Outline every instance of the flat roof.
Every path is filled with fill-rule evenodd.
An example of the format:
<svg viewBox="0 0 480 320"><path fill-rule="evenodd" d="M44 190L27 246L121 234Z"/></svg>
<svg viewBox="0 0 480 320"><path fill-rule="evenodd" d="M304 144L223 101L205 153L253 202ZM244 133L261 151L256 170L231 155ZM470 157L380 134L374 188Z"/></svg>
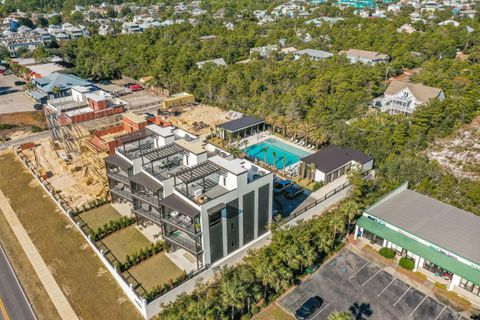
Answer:
<svg viewBox="0 0 480 320"><path fill-rule="evenodd" d="M184 139L180 139L173 142L190 152L197 155L200 154L207 152L208 151L204 148L205 144L205 143L199 139L191 141L188 141Z"/></svg>
<svg viewBox="0 0 480 320"><path fill-rule="evenodd" d="M320 150L300 160L308 164L314 163L317 169L324 173L328 173L334 170L343 166L351 161L353 161L363 164L368 162L373 159L364 153L349 147L343 147L339 146L331 145Z"/></svg>
<svg viewBox="0 0 480 320"><path fill-rule="evenodd" d="M461 209L452 206L411 190L405 189L400 191L398 190L393 193L366 210L366 212L425 240L454 253L462 257L480 265L480 250L478 246L480 243L480 217Z"/></svg>
<svg viewBox="0 0 480 320"><path fill-rule="evenodd" d="M244 117L229 121L230 122L223 123L219 125L219 127L229 131L235 132L235 131L259 124L264 123L264 120L261 119L253 116L244 116Z"/></svg>
<svg viewBox="0 0 480 320"><path fill-rule="evenodd" d="M147 125L146 128L157 135L165 138L166 137L173 136L173 127L169 126L170 127L163 127L153 124L149 124L151 125Z"/></svg>

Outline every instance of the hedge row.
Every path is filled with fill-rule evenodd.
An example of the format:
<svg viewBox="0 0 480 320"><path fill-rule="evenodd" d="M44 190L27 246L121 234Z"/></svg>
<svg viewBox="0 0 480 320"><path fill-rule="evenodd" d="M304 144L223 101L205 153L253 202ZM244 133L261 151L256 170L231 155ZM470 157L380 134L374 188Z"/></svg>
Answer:
<svg viewBox="0 0 480 320"><path fill-rule="evenodd" d="M119 272L123 272L147 259L152 256L164 250L166 246L164 241L159 241L134 253L126 256L126 262L122 263L118 263L116 267Z"/></svg>
<svg viewBox="0 0 480 320"><path fill-rule="evenodd" d="M91 238L95 241L101 240L102 239L114 232L127 227L134 223L136 221L134 217L121 217L121 218L114 220L109 221L111 222L104 224L101 228L100 226L97 230L90 234Z"/></svg>
<svg viewBox="0 0 480 320"><path fill-rule="evenodd" d="M158 286L152 289L145 293L143 297L144 297L147 302L151 302L153 300L157 297L164 294L165 293L176 287L182 282L188 278L188 276L185 272L175 279L170 281L166 283L161 286Z"/></svg>

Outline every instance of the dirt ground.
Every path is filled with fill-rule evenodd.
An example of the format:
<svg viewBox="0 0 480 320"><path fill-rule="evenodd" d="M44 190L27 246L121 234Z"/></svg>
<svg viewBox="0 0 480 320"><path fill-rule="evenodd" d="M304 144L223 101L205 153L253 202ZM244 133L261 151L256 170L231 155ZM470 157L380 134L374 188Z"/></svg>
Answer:
<svg viewBox="0 0 480 320"><path fill-rule="evenodd" d="M177 126L190 132L201 135L210 133L209 127L215 127L215 125L228 121L228 114L227 112L216 107L205 105L200 105L189 107L184 109L180 116L176 117L171 117L167 119L172 122ZM194 122L203 122L210 126L196 131L193 125Z"/></svg>
<svg viewBox="0 0 480 320"><path fill-rule="evenodd" d="M47 130L47 125L45 117L43 111L31 111L27 112L21 112L4 114L0 114L0 125L3 124L15 125L16 127L9 129L0 130L0 137L7 138L11 140L15 140L23 138L28 136L33 133L32 126L35 126L43 130Z"/></svg>
<svg viewBox="0 0 480 320"><path fill-rule="evenodd" d="M59 208L50 198L22 163L11 153L0 155L0 188L7 198L20 221L29 234L34 244L70 303L80 319L88 320L92 319L142 319L135 308L128 300L116 282L86 242L82 235L76 230L66 216L60 212ZM45 316L38 319L56 319L55 314L48 310L43 312ZM37 290L39 297L45 299L41 290ZM49 306L44 307L44 311Z"/></svg>
<svg viewBox="0 0 480 320"><path fill-rule="evenodd" d="M473 120L472 123L456 131L451 137L435 141L426 152L431 160L435 160L443 167L451 171L456 176L460 178L466 178L476 180L480 180L480 116L479 116Z"/></svg>
<svg viewBox="0 0 480 320"><path fill-rule="evenodd" d="M95 199L107 197L107 190L104 182L96 179L94 174L89 174L88 169L77 167L75 159L68 165L59 155L63 152L55 150L51 144L48 138L38 142L37 147L30 151L25 150L25 154L30 158L32 162L39 166L48 177L50 182L55 189L59 190L64 197L73 208L82 206Z"/></svg>

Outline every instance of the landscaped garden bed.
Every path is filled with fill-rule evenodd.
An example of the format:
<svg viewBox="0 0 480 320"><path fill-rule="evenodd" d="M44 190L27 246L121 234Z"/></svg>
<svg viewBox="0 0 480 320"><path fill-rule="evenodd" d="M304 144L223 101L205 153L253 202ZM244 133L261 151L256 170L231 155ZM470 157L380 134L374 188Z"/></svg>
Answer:
<svg viewBox="0 0 480 320"><path fill-rule="evenodd" d="M102 240L120 262L125 262L127 255L131 254L151 245L151 242L139 231L133 225L123 229L115 232L108 236Z"/></svg>
<svg viewBox="0 0 480 320"><path fill-rule="evenodd" d="M109 204L92 209L80 214L80 216L85 223L87 223L90 228L94 230L113 220L120 218L121 216L115 208Z"/></svg>

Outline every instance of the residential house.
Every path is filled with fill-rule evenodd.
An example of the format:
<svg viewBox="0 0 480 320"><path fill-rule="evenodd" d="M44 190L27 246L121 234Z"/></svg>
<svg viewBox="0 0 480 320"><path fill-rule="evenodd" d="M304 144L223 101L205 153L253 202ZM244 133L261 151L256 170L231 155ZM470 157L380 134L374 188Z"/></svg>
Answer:
<svg viewBox="0 0 480 320"><path fill-rule="evenodd" d="M308 56L311 60L318 61L329 58L333 56L331 53L324 51L312 49L305 49L303 50L298 50L293 53L295 60L302 58L300 57L305 55Z"/></svg>
<svg viewBox="0 0 480 320"><path fill-rule="evenodd" d="M387 62L391 59L388 55L379 53L378 52L370 51L355 49L349 49L348 51L344 52L344 53L351 63L355 63L360 62L368 64L375 64L380 63Z"/></svg>
<svg viewBox="0 0 480 320"><path fill-rule="evenodd" d="M389 85L383 96L378 98L373 101L373 105L378 108L383 112L387 112L391 114L401 114L410 115L415 111L418 106L425 104L434 99L445 100L444 92L441 89L427 86L420 84L412 83L408 81L393 80Z"/></svg>
<svg viewBox="0 0 480 320"><path fill-rule="evenodd" d="M126 22L122 24L122 33L125 34L141 33L142 31L142 30L138 24L133 22Z"/></svg>
<svg viewBox="0 0 480 320"><path fill-rule="evenodd" d="M214 59L202 61L196 63L196 66L201 69L204 65L209 64L213 64L213 65L226 67L227 65L224 60L223 58L216 58L218 59Z"/></svg>
<svg viewBox="0 0 480 320"><path fill-rule="evenodd" d="M274 44L275 45L268 45L254 48L250 49L250 56L258 54L258 56L262 58L266 58L270 56L279 50L279 46Z"/></svg>
<svg viewBox="0 0 480 320"><path fill-rule="evenodd" d="M44 103L49 99L53 99L67 96L71 95L71 88L74 86L92 86L92 84L85 80L74 75L55 72L45 77L32 80L37 89L29 94L37 101Z"/></svg>
<svg viewBox="0 0 480 320"><path fill-rule="evenodd" d="M416 31L416 29L410 24L403 24L403 25L398 28L397 27L397 32L402 33L406 33L410 34Z"/></svg>

